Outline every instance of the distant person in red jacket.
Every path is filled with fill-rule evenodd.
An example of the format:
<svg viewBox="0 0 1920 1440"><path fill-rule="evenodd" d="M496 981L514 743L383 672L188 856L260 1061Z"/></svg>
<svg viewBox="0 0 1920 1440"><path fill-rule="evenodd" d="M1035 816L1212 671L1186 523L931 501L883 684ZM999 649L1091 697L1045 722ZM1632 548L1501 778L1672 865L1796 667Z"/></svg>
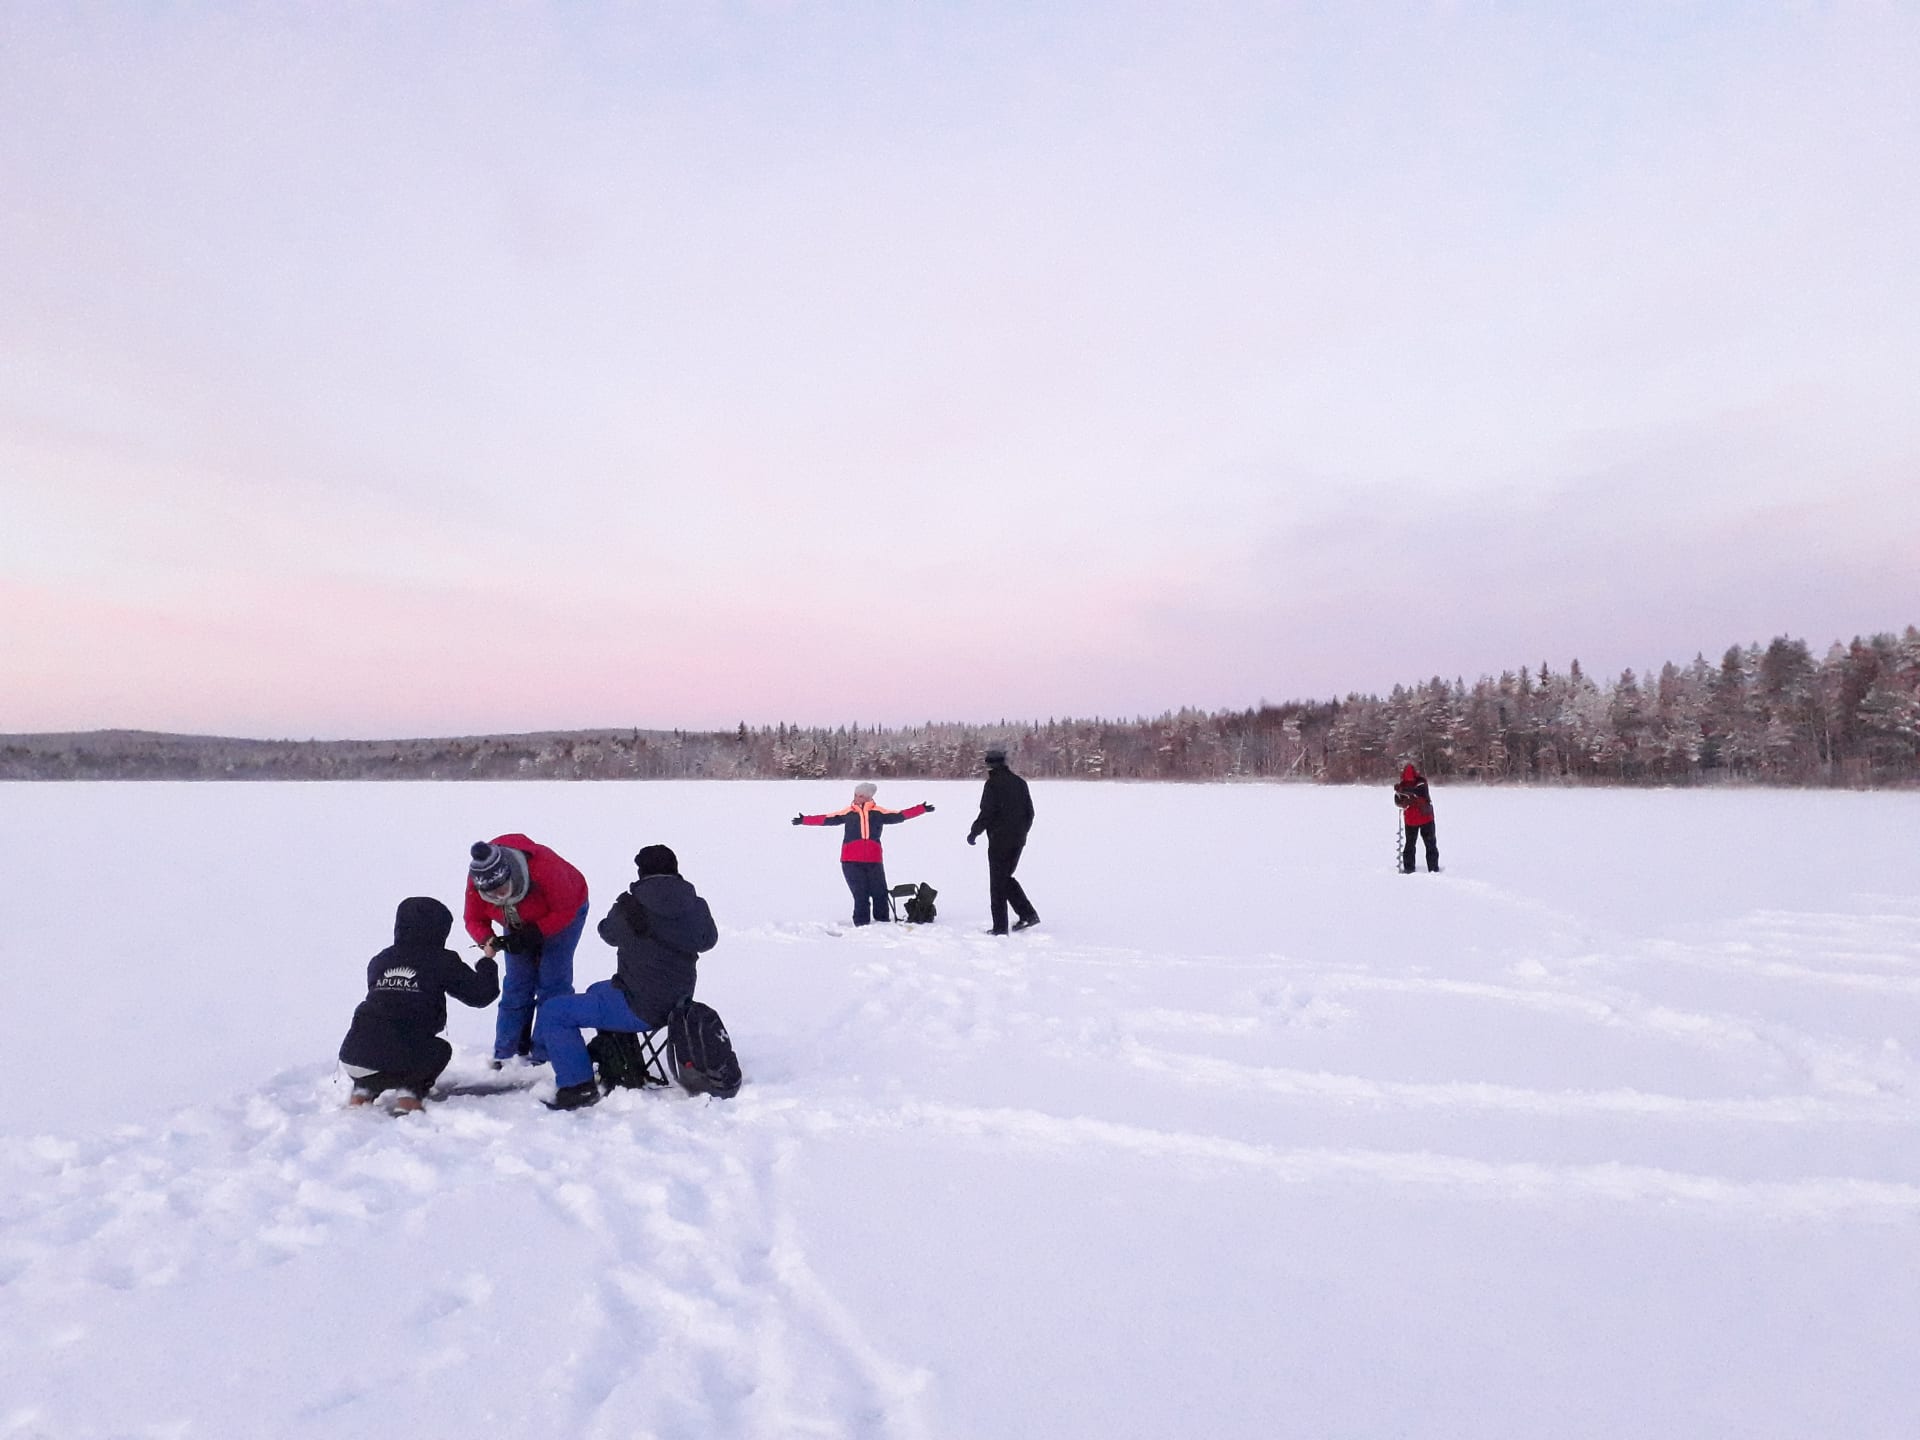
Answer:
<svg viewBox="0 0 1920 1440"><path fill-rule="evenodd" d="M552 996L573 992L573 956L587 917L588 889L582 873L550 849L514 832L472 844L464 907L464 928L489 957L505 952L505 968L497 1016L493 1063L496 1069L514 1056L526 1056L534 1064L547 1063L546 1050L531 1037L536 1006Z"/></svg>
<svg viewBox="0 0 1920 1440"><path fill-rule="evenodd" d="M1427 780L1410 761L1405 765L1400 779L1394 789L1394 802L1403 811L1404 839L1400 868L1403 873L1414 873L1416 841L1424 839L1426 867L1429 872L1439 871L1434 814Z"/></svg>
<svg viewBox="0 0 1920 1440"><path fill-rule="evenodd" d="M923 803L898 812L883 809L874 802L877 789L872 782L860 782L855 788L853 803L841 811L820 815L796 814L791 824L822 826L835 823L843 826L842 871L854 900L853 925L865 926L873 919L892 919L880 837L883 828L935 810L931 803Z"/></svg>

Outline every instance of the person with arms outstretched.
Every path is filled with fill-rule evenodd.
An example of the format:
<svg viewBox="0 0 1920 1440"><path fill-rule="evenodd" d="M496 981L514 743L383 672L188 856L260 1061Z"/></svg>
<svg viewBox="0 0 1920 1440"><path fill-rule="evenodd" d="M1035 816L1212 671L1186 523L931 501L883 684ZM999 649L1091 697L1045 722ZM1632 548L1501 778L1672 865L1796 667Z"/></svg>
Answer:
<svg viewBox="0 0 1920 1440"><path fill-rule="evenodd" d="M840 811L819 815L796 814L791 824L821 826L837 824L843 827L842 872L854 900L853 925L865 926L873 919L890 920L891 907L884 867L881 834L885 827L934 811L932 803L922 803L895 813L875 804L876 784L864 781L856 785L852 804Z"/></svg>

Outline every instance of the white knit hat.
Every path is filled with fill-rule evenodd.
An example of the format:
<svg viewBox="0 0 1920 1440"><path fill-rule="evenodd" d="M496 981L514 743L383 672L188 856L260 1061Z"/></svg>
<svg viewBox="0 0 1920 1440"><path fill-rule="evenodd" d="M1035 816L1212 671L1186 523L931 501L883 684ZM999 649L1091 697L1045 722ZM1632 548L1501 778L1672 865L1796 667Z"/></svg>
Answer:
<svg viewBox="0 0 1920 1440"><path fill-rule="evenodd" d="M854 793L857 798L871 799L876 795L877 787L875 783L870 781L861 781L854 788Z"/></svg>

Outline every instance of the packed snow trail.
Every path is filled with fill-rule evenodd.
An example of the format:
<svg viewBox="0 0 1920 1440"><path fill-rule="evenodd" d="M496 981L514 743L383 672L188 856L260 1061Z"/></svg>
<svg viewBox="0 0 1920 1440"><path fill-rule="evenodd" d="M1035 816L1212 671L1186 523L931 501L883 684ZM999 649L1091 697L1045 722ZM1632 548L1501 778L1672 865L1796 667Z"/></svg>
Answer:
<svg viewBox="0 0 1920 1440"><path fill-rule="evenodd" d="M496 1375L504 1350L542 1356L522 1395L490 1399L487 1417L511 1424L564 1415L572 1433L925 1435L916 1397L925 1377L889 1358L811 1272L783 1197L795 1132L749 1095L731 1112L711 1102L623 1092L586 1115L553 1116L528 1093L449 1097L416 1118L341 1109L342 1090L328 1078L291 1073L252 1101L186 1112L161 1130L126 1129L92 1141L9 1141L0 1284L48 1330L13 1332L14 1361L55 1376L73 1362L77 1387L98 1387L88 1314L109 1298L117 1317L141 1312L158 1335L170 1314L190 1328L207 1300L264 1285L312 1326L310 1343L349 1356L368 1341L368 1373L346 1382L315 1365L313 1387L289 1374L247 1402L288 1424L311 1415L316 1430L380 1431L391 1391L443 1370ZM259 1357L249 1348L220 1367L226 1384L243 1384ZM49 1412L47 1434L82 1433L71 1421ZM191 1411L149 1414L147 1423L176 1424ZM6 1423L33 1434L32 1415L14 1414Z"/></svg>

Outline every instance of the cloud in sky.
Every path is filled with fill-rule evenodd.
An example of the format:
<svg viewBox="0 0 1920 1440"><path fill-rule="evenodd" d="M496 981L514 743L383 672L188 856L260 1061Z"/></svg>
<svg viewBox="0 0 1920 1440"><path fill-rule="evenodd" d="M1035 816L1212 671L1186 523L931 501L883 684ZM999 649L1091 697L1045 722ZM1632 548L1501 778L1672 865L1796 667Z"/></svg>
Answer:
<svg viewBox="0 0 1920 1440"><path fill-rule="evenodd" d="M1342 691L1577 654L1601 670L1785 631L1825 639L1909 622L1919 430L1907 388L1919 358L1918 18L1902 10L1380 8L1355 16L1226 3L1212 6L493 7L150 11L12 6L0 19L0 498L4 730L126 724L248 733L393 734L552 726L1118 713Z"/></svg>

